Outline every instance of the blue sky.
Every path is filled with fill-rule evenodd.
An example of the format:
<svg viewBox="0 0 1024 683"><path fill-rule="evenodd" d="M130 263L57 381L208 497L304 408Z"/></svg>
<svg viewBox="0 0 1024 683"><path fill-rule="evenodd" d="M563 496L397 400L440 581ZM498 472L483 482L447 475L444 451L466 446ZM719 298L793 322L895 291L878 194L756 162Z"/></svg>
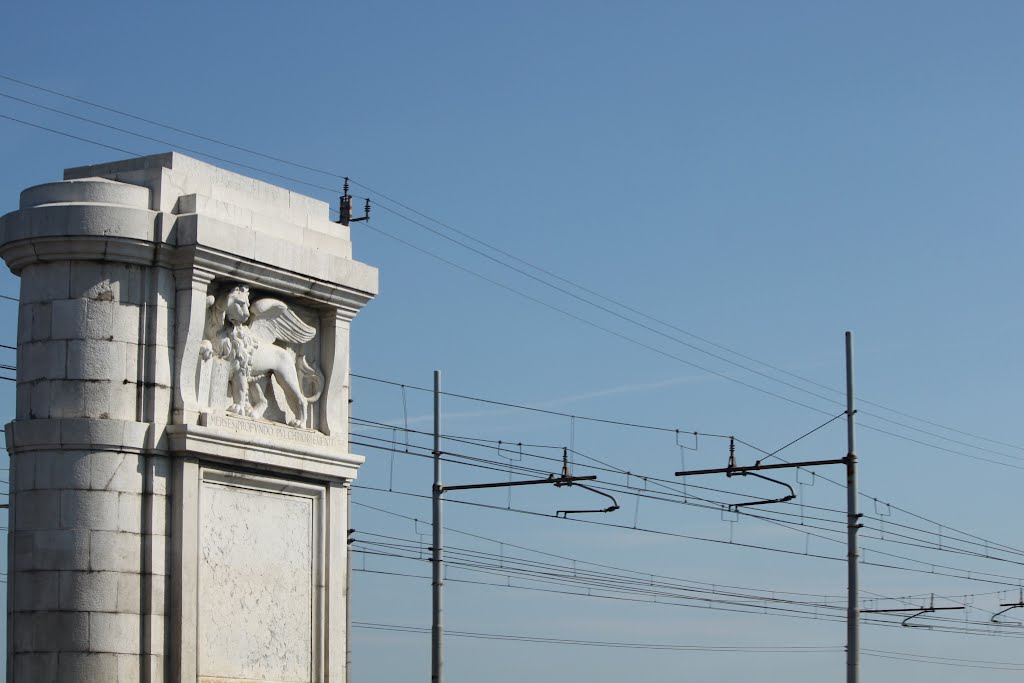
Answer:
<svg viewBox="0 0 1024 683"><path fill-rule="evenodd" d="M426 387L438 367L449 391L573 414L739 437L770 452L838 413L842 407L722 361L601 311L429 232L399 214L467 243L444 225L672 325L826 386L843 387L843 331L856 334L858 396L935 424L864 405L858 437L862 491L924 518L1017 548L1022 543L1015 515L1020 482L1021 276L1024 152L1020 3L908 2L377 3L21 3L8 9L0 73L218 140L345 176L445 224L431 222L377 196L372 223L352 226L356 257L381 268L381 293L353 323L353 370L361 375ZM821 554L842 554L842 545L752 519L729 523L719 511L623 495L622 510L588 524L455 504L446 507L450 527L511 544L639 572L761 590L842 596L846 574L841 562L669 536L658 531ZM446 619L454 631L620 642L698 645L841 646L843 624L451 582ZM765 674L799 683L839 679L842 653L724 653L602 648L452 637L447 643L448 681L572 680L725 681ZM682 462L674 436L453 399L445 399L446 432L486 439L569 447L630 472L669 479ZM950 596L971 605L968 621L986 622L1024 577L1020 564L896 544L868 539L862 587L881 596ZM150 142L0 97L0 113L140 154L188 148L295 178L295 183L245 171L334 202L337 195L299 182L338 187L335 179L127 118L3 80L0 91L169 142ZM122 153L0 119L0 211L14 210L22 188L59 178L62 168L125 157ZM423 561L358 555L354 581L356 622L428 627L429 582L382 573L428 574ZM424 521L430 502L377 488L429 494L428 461L364 447L357 502ZM1010 638L864 625L864 648L986 661L1022 662ZM429 640L421 634L361 629L353 633L356 681L411 680L429 675ZM354 414L363 419L429 430L429 396L356 379ZM951 667L864 656L864 680L1016 680L1014 671ZM457 495L463 500L546 513L585 501L580 491L533 490ZM831 529L846 498L842 488L789 474L810 525L813 505ZM357 505L352 525L362 532L419 541L425 525ZM882 568L884 553L1009 577L994 583ZM835 458L845 454L845 430L839 420L785 452L790 459ZM865 500L865 512L936 543L940 526ZM645 320L659 331L824 396L842 397ZM406 247L384 232L610 331L613 335ZM708 437L686 463L724 466L727 443ZM724 479L704 481L718 502L765 488ZM445 479L462 483L509 475L450 465ZM507 546L450 534L450 543L504 556ZM709 374L692 363L808 405L818 412ZM506 576L461 572L452 577L504 583ZM0 294L17 295L17 278L0 278ZM475 447L471 454L498 462L506 454ZM12 416L13 389L5 388L0 410ZM390 439L393 431L360 429L359 434ZM758 454L741 446L744 463Z"/></svg>

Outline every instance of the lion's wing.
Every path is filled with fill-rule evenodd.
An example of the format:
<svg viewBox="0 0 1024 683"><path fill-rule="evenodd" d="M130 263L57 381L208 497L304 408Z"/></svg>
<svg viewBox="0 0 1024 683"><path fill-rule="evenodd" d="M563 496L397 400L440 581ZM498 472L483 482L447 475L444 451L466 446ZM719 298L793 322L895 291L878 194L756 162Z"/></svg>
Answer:
<svg viewBox="0 0 1024 683"><path fill-rule="evenodd" d="M296 344L303 344L313 339L316 334L316 329L304 322L280 300L266 298L253 303L250 308L253 321L251 327L252 332L256 338L265 343L272 343L278 340Z"/></svg>

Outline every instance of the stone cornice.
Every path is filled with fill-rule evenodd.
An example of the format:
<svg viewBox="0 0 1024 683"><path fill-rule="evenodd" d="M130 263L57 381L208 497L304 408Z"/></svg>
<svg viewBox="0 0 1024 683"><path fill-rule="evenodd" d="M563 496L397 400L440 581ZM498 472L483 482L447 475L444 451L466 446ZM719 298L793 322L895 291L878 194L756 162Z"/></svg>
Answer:
<svg viewBox="0 0 1024 683"><path fill-rule="evenodd" d="M15 420L6 425L8 448L12 454L36 451L72 450L108 450L120 452L129 452L167 454L167 441L163 431L166 425L113 419L56 418L46 419Z"/></svg>
<svg viewBox="0 0 1024 683"><path fill-rule="evenodd" d="M257 467L268 467L277 470L284 469L342 480L355 478L358 467L366 460L363 456L348 453L346 444L315 431L294 429L281 424L222 416L204 416L202 421L208 424L191 424L171 425L167 427L169 445L173 451L203 458Z"/></svg>
<svg viewBox="0 0 1024 683"><path fill-rule="evenodd" d="M285 270L253 261L244 261L231 254L197 245L178 248L176 261L189 264L186 268L197 267L221 277L262 288L294 298L298 301L315 307L337 310L339 317L350 320L372 299L374 293L348 286L315 279L307 275ZM357 262L351 262L358 266L366 267Z"/></svg>

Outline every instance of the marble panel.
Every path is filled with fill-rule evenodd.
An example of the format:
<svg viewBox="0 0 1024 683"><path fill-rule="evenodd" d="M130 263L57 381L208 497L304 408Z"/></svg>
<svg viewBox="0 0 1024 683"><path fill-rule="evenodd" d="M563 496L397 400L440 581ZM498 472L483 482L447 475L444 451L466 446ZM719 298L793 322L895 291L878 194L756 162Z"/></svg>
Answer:
<svg viewBox="0 0 1024 683"><path fill-rule="evenodd" d="M295 493L282 481L272 488L252 488L204 478L200 489L199 538L198 674L202 677L232 680L261 680L292 683L318 681L317 649L319 612L318 498Z"/></svg>

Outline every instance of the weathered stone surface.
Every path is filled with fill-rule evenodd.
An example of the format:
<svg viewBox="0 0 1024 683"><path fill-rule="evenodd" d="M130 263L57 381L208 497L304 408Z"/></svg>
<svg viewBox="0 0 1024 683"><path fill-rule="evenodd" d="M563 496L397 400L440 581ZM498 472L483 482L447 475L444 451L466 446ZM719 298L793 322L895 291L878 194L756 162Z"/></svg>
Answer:
<svg viewBox="0 0 1024 683"><path fill-rule="evenodd" d="M61 652L58 661L58 683L73 683L109 681L118 680L118 660L116 655L107 653L85 652Z"/></svg>
<svg viewBox="0 0 1024 683"><path fill-rule="evenodd" d="M88 453L77 451L43 451L26 458L27 462L34 465L34 476L32 488L47 489L88 489L90 485L91 457Z"/></svg>
<svg viewBox="0 0 1024 683"><path fill-rule="evenodd" d="M14 571L18 572L45 569L49 570L90 569L90 558L91 532L87 530L50 530L34 531L18 530L12 532L14 544Z"/></svg>
<svg viewBox="0 0 1024 683"><path fill-rule="evenodd" d="M69 298L68 294L70 282L70 262L39 263L22 273L21 304L43 303ZM6 229L6 220L3 225Z"/></svg>
<svg viewBox="0 0 1024 683"><path fill-rule="evenodd" d="M90 569L97 571L132 572L140 572L142 567L142 549L145 539L137 534L113 531L93 531L91 535L90 560Z"/></svg>
<svg viewBox="0 0 1024 683"><path fill-rule="evenodd" d="M108 452L94 454L92 458L91 479L91 488L96 490L113 491L141 494L144 489L144 459L137 455L126 453Z"/></svg>
<svg viewBox="0 0 1024 683"><path fill-rule="evenodd" d="M49 530L61 528L60 515L61 491L57 490L44 489L23 492L18 494L16 501L18 508L17 525L19 530Z"/></svg>
<svg viewBox="0 0 1024 683"><path fill-rule="evenodd" d="M89 616L89 650L95 652L130 653L138 653L140 649L140 615L129 613L99 612L92 612Z"/></svg>
<svg viewBox="0 0 1024 683"><path fill-rule="evenodd" d="M26 572L20 577L19 590L14 593L13 600L13 611L41 611L58 609L58 599L59 571L37 571L35 572Z"/></svg>
<svg viewBox="0 0 1024 683"><path fill-rule="evenodd" d="M202 549L198 586L202 598L199 608L199 675L247 679L294 681L310 680L312 665L312 635L314 587L313 501L309 498L243 489L206 482L202 488L200 545Z"/></svg>
<svg viewBox="0 0 1024 683"><path fill-rule="evenodd" d="M39 611L18 613L13 636L13 644L15 652L88 651L89 631L88 614L80 612Z"/></svg>
<svg viewBox="0 0 1024 683"><path fill-rule="evenodd" d="M118 492L102 491L65 490L60 492L61 520L61 527L69 529L118 530Z"/></svg>
<svg viewBox="0 0 1024 683"><path fill-rule="evenodd" d="M14 681L58 681L58 654L54 651L44 653L23 653L14 658L13 673Z"/></svg>
<svg viewBox="0 0 1024 683"><path fill-rule="evenodd" d="M94 571L65 571L60 573L59 603L61 610L90 612L99 611L118 611L119 595L119 582L122 577L131 577L135 575Z"/></svg>
<svg viewBox="0 0 1024 683"><path fill-rule="evenodd" d="M337 683L344 677L345 482L353 478L363 458L348 453L348 323L377 291L377 270L352 260L349 229L331 222L328 204L173 153L66 171L66 180L23 191L20 210L0 218L0 256L22 281L18 320L16 419L5 430L11 457L11 526L9 630L10 671L17 681L193 683L209 675L235 679ZM225 288L253 293L244 310L219 322L214 305ZM223 343L249 337L227 354ZM234 361L249 352L251 365Z"/></svg>
<svg viewBox="0 0 1024 683"><path fill-rule="evenodd" d="M59 203L99 203L132 206L139 208L147 208L149 204L149 192L147 188L96 178L84 180L48 183L30 188L22 192L20 200L20 208L24 209L46 204Z"/></svg>

